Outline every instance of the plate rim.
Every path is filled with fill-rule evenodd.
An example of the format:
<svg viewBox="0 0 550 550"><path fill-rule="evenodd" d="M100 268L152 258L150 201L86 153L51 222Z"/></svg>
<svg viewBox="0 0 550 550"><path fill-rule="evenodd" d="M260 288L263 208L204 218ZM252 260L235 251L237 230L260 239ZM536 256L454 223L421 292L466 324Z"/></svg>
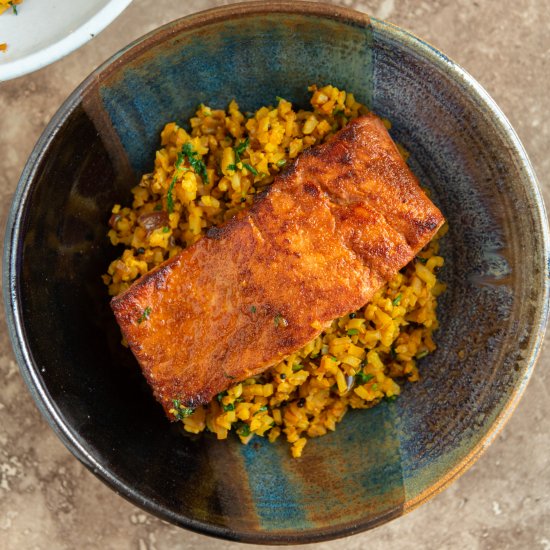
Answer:
<svg viewBox="0 0 550 550"><path fill-rule="evenodd" d="M78 49L99 34L123 12L133 0L110 0L100 9L93 16L63 38L54 42L46 47L32 52L22 57L9 62L0 64L0 82L8 81L36 71L51 64Z"/></svg>

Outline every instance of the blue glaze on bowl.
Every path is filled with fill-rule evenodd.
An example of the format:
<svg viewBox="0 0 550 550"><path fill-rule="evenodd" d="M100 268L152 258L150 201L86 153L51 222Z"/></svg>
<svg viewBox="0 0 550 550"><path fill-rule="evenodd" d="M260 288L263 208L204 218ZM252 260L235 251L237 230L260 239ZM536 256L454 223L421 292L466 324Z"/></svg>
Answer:
<svg viewBox="0 0 550 550"><path fill-rule="evenodd" d="M141 39L98 69L64 104L36 146L21 179L8 224L4 263L4 292L11 336L24 378L45 417L75 455L117 491L142 507L178 525L224 538L263 543L309 542L352 534L398 516L432 496L475 460L510 414L530 376L542 338L548 311L548 230L542 201L527 157L506 119L479 85L440 52L398 28L343 8L310 3L250 3L222 8L177 21ZM201 102L223 108L234 97L246 112L281 96L305 106L308 85L331 83L350 92L393 123L392 135L411 152L410 164L448 219L450 230L442 245L447 264L441 276L449 286L440 303L441 328L437 334L438 351L421 363L422 382L404 386L402 398L370 410L349 412L334 434L308 442L303 459L291 460L287 446L259 440L244 447L235 439L220 442L207 435L198 438L186 436L178 426L169 426L145 383L131 354L119 345L119 335L100 276L116 252L109 246L104 232L113 202L129 202L129 191L141 173L150 170L162 126L171 119L183 123Z"/></svg>
<svg viewBox="0 0 550 550"><path fill-rule="evenodd" d="M347 25L344 33L338 20L311 15L305 25L301 15L266 13L261 16L246 16L212 22L207 28L199 27L169 41L148 45L148 53L135 63L122 67L120 71L100 83L99 91L104 106L135 171L139 173L151 168L152 152L158 148L159 134L164 122L175 118L183 125L202 102L214 108L226 108L229 101L234 97L244 109L252 111L269 102L276 104L276 96L288 98L305 105L309 100L308 83L330 82L336 80L343 89L358 90L360 100L370 105L372 86L372 55L370 26Z"/></svg>

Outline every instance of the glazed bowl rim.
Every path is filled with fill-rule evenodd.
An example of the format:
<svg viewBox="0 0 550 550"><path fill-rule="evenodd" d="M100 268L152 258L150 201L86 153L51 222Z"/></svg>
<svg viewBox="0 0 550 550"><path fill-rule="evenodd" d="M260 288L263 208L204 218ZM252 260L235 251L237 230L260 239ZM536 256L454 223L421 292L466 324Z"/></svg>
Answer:
<svg viewBox="0 0 550 550"><path fill-rule="evenodd" d="M431 45L397 26L344 7L314 2L249 2L226 5L186 16L162 26L139 38L115 54L90 74L71 94L60 107L38 140L24 168L15 193L6 226L3 265L3 291L9 335L22 376L38 408L49 424L68 449L91 471L116 492L148 512L174 524L200 533L225 539L251 543L284 544L314 542L348 536L379 525L394 517L410 511L441 491L473 464L500 431L515 409L531 375L540 350L548 317L550 236L544 204L536 176L526 153L516 133L503 113L481 85L463 69ZM483 438L448 474L439 479L418 496L405 502L399 509L355 523L284 534L264 532L238 532L227 526L222 527L180 515L145 497L101 464L87 448L86 442L65 419L51 397L41 378L39 365L34 361L23 322L17 273L23 245L22 215L25 211L39 165L48 152L50 145L68 118L80 103L86 92L112 72L153 44L161 43L172 35L202 27L227 19L262 15L280 13L327 18L363 26L371 24L387 38L414 49L427 61L443 71L465 88L464 92L489 111L492 120L510 143L510 150L525 174L521 179L537 208L532 215L540 228L546 263L539 315L533 321L533 330L539 333L533 338L524 362L526 366L509 399Z"/></svg>

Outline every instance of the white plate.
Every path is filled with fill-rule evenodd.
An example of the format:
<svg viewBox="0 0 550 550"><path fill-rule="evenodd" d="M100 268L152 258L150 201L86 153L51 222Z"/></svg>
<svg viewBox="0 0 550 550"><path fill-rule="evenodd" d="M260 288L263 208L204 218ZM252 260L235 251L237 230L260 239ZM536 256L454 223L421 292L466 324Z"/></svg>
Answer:
<svg viewBox="0 0 550 550"><path fill-rule="evenodd" d="M17 6L18 16L10 9L0 15L0 43L8 43L8 50L0 53L0 81L8 80L32 72L57 60L83 45L107 26L130 4L132 0L25 0Z"/></svg>

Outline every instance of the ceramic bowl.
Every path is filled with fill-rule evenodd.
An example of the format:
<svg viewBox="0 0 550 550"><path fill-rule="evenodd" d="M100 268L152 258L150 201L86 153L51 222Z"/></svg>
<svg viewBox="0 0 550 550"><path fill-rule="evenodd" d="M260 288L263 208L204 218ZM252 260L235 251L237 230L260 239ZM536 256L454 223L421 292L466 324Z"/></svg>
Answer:
<svg viewBox="0 0 550 550"><path fill-rule="evenodd" d="M83 1L67 0L58 0L46 3L33 0L26 0L14 9L9 9L0 16L0 41L7 44L7 51L0 53L0 82L30 73L54 62L75 50L93 38L107 26L130 4L131 0L87 0Z"/></svg>
<svg viewBox="0 0 550 550"><path fill-rule="evenodd" d="M137 41L97 69L66 101L39 140L20 180L7 228L4 264L4 292L11 336L23 377L45 418L77 458L117 492L152 513L179 526L223 538L260 543L302 543L350 535L398 517L439 492L476 460L511 414L529 379L543 337L548 307L548 230L543 204L531 166L514 130L489 96L468 74L437 50L399 28L344 8L310 3L285 2L232 5L178 20ZM439 349L422 362L420 383L405 385L400 399L367 411L350 411L333 434L310 441L302 459L293 460L285 443L272 445L259 437L245 447L234 438L221 442L210 436L188 437L165 420L129 351L122 347L101 275L116 254L105 235L112 203L127 203L140 174L150 169L165 121L186 121L200 102L223 108L233 97L247 111L283 96L305 106L310 83L330 83L349 91L393 123L392 136L411 153L410 164L448 219L450 231L441 243L447 264L441 275L449 288L440 301L441 327L436 336Z"/></svg>

